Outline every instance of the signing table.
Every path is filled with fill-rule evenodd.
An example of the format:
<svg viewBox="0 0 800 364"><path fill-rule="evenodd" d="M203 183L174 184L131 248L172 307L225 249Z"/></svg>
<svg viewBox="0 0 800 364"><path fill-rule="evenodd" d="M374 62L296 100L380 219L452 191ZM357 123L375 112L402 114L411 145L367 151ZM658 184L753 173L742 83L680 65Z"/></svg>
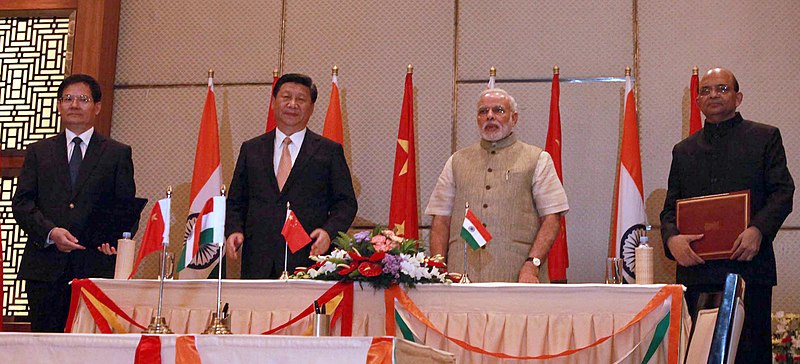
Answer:
<svg viewBox="0 0 800 364"><path fill-rule="evenodd" d="M502 356L547 356L550 363L637 363L650 354L652 363L666 363L674 361L685 352L686 342L691 323L684 307L681 287L660 285L596 285L590 284L542 285L486 283L463 285L421 285L404 290L406 302L398 297L395 305L397 322L405 322L418 343L455 354L459 363L502 362ZM331 282L300 280L281 281L267 280L225 280L222 289L223 302L230 303L231 327L234 334L259 334L285 323L299 314L335 284ZM201 333L207 324L216 301L216 280L166 281L163 316L175 334ZM94 284L137 323L147 326L158 300L158 282L147 280L115 280L93 279ZM352 336L377 337L386 335L386 313L394 299L367 285L360 287L356 282L353 294ZM72 333L98 333L97 324L87 305L87 299L82 296L77 305L72 323ZM282 335L302 335L308 331L310 320L306 318L276 333ZM139 332L138 328L122 320L124 331ZM333 333L339 334L341 321L336 323Z"/></svg>

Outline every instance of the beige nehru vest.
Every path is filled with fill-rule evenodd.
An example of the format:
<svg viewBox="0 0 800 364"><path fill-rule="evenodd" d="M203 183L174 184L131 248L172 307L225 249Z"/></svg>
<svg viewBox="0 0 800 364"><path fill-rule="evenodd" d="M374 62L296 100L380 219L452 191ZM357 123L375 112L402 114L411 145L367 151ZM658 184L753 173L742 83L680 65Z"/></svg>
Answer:
<svg viewBox="0 0 800 364"><path fill-rule="evenodd" d="M468 264L467 272L472 282L517 282L519 271L528 255L539 227L539 218L532 194L535 168L542 149L519 141L512 135L495 143L484 141L456 152L453 156L452 163L456 191L452 215L447 263L450 272L463 272L465 241L459 236L465 214L465 203L469 203L470 209L482 221L493 238L484 248L474 251L468 248L467 257ZM543 261L539 276L540 282L549 282L546 257L539 257Z"/></svg>

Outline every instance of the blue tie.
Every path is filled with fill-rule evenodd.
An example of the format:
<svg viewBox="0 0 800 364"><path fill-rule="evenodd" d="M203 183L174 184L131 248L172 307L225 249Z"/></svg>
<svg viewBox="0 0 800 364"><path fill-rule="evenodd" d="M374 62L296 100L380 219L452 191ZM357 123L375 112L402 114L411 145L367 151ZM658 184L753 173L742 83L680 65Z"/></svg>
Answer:
<svg viewBox="0 0 800 364"><path fill-rule="evenodd" d="M71 156L69 162L69 168L71 183L73 188L74 188L78 176L80 165L82 161L82 154L80 146L82 142L81 138L76 136L72 141L74 145Z"/></svg>

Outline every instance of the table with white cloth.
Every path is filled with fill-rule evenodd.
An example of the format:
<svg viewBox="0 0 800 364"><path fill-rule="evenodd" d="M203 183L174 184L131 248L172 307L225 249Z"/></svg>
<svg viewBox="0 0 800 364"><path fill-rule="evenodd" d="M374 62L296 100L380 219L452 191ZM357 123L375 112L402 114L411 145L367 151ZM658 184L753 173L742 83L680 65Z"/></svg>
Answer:
<svg viewBox="0 0 800 364"><path fill-rule="evenodd" d="M446 335L490 352L521 356L553 355L597 344L572 354L547 360L556 363L640 363L650 349L658 325L671 307L663 305L623 331L617 332L637 316L665 285L637 285L477 283L464 285L422 284L406 290L408 296L435 327ZM230 304L231 328L234 334L259 334L286 322L300 313L332 286L334 282L303 280L224 280L222 286L222 301ZM177 334L202 332L216 306L217 284L215 280L170 280L165 282L162 314L173 331ZM126 313L146 327L158 301L159 282L148 280L91 280ZM356 283L354 291L353 318L353 336L385 336L385 314L384 291ZM508 362L488 355L468 351L428 327L400 307L399 311L421 344L455 354L459 363ZM680 340L670 348L668 339L660 341L650 363L667 363L668 351L685 352L691 322L684 304L680 316ZM73 333L98 333L96 323L84 302L79 302L73 322ZM282 335L302 335L308 328L311 320L304 319L278 333ZM595 342L616 332L613 337L598 344ZM137 327L127 326L131 332L138 332ZM332 332L338 332L339 322Z"/></svg>
<svg viewBox="0 0 800 364"><path fill-rule="evenodd" d="M274 364L297 363L351 363L355 364L392 363L394 357L396 363L456 363L453 355L395 338L274 336L258 335L194 335L193 342L199 360L192 361L192 356L182 356L183 362L210 363L269 363ZM177 363L177 335L158 335L160 362L154 363L152 358L141 355L135 359L142 334L105 335L101 334L0 333L0 357L4 363L113 364L118 363L166 364ZM388 343L388 352L383 352L378 355L372 349L374 342Z"/></svg>

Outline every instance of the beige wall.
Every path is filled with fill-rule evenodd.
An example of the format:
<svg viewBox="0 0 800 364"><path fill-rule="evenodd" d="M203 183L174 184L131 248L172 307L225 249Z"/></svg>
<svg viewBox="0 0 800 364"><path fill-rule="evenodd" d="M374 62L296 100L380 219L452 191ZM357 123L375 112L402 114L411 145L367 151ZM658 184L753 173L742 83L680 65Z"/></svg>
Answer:
<svg viewBox="0 0 800 364"><path fill-rule="evenodd" d="M342 0L286 0L283 71L311 74L321 91L309 128L320 133L330 91L330 66L339 65L348 159L354 176L360 207L356 224L386 223L394 153L406 64L414 64L415 112L420 209L422 213L440 170L450 153L475 141L474 101L483 84L469 81L486 79L489 66L497 66L499 79L550 79L553 64L561 66L561 78L618 77L634 62L633 1L516 1L488 2L479 0L394 2ZM153 200L161 197L167 184L175 186L172 249L178 251L182 238L198 125L205 95L206 70L215 68L224 180L229 183L240 143L264 131L272 69L281 66L281 0L225 2L202 0L189 3L140 0L123 2L122 9L112 137L133 145L138 194ZM639 77L640 128L646 206L650 223L656 226L664 195L672 145L685 136L690 70L696 64L703 71L716 64L735 70L745 96L741 110L746 117L781 127L791 170L798 176L798 136L800 66L795 61L800 55L800 8L789 1L732 2L638 1ZM569 282L601 282L608 240L620 128L621 83L561 83L561 105L565 186L572 207L567 219L571 264ZM550 93L550 82L498 83L516 96L521 106L518 134L529 143L545 144ZM775 243L780 276L774 303L775 309L800 310L796 297L799 254L793 243L800 238L800 214L792 213ZM671 282L675 266L662 258L658 265L657 281ZM155 277L156 258L150 258L141 277ZM657 230L654 244L662 257ZM423 215L421 224L428 225L431 219Z"/></svg>

